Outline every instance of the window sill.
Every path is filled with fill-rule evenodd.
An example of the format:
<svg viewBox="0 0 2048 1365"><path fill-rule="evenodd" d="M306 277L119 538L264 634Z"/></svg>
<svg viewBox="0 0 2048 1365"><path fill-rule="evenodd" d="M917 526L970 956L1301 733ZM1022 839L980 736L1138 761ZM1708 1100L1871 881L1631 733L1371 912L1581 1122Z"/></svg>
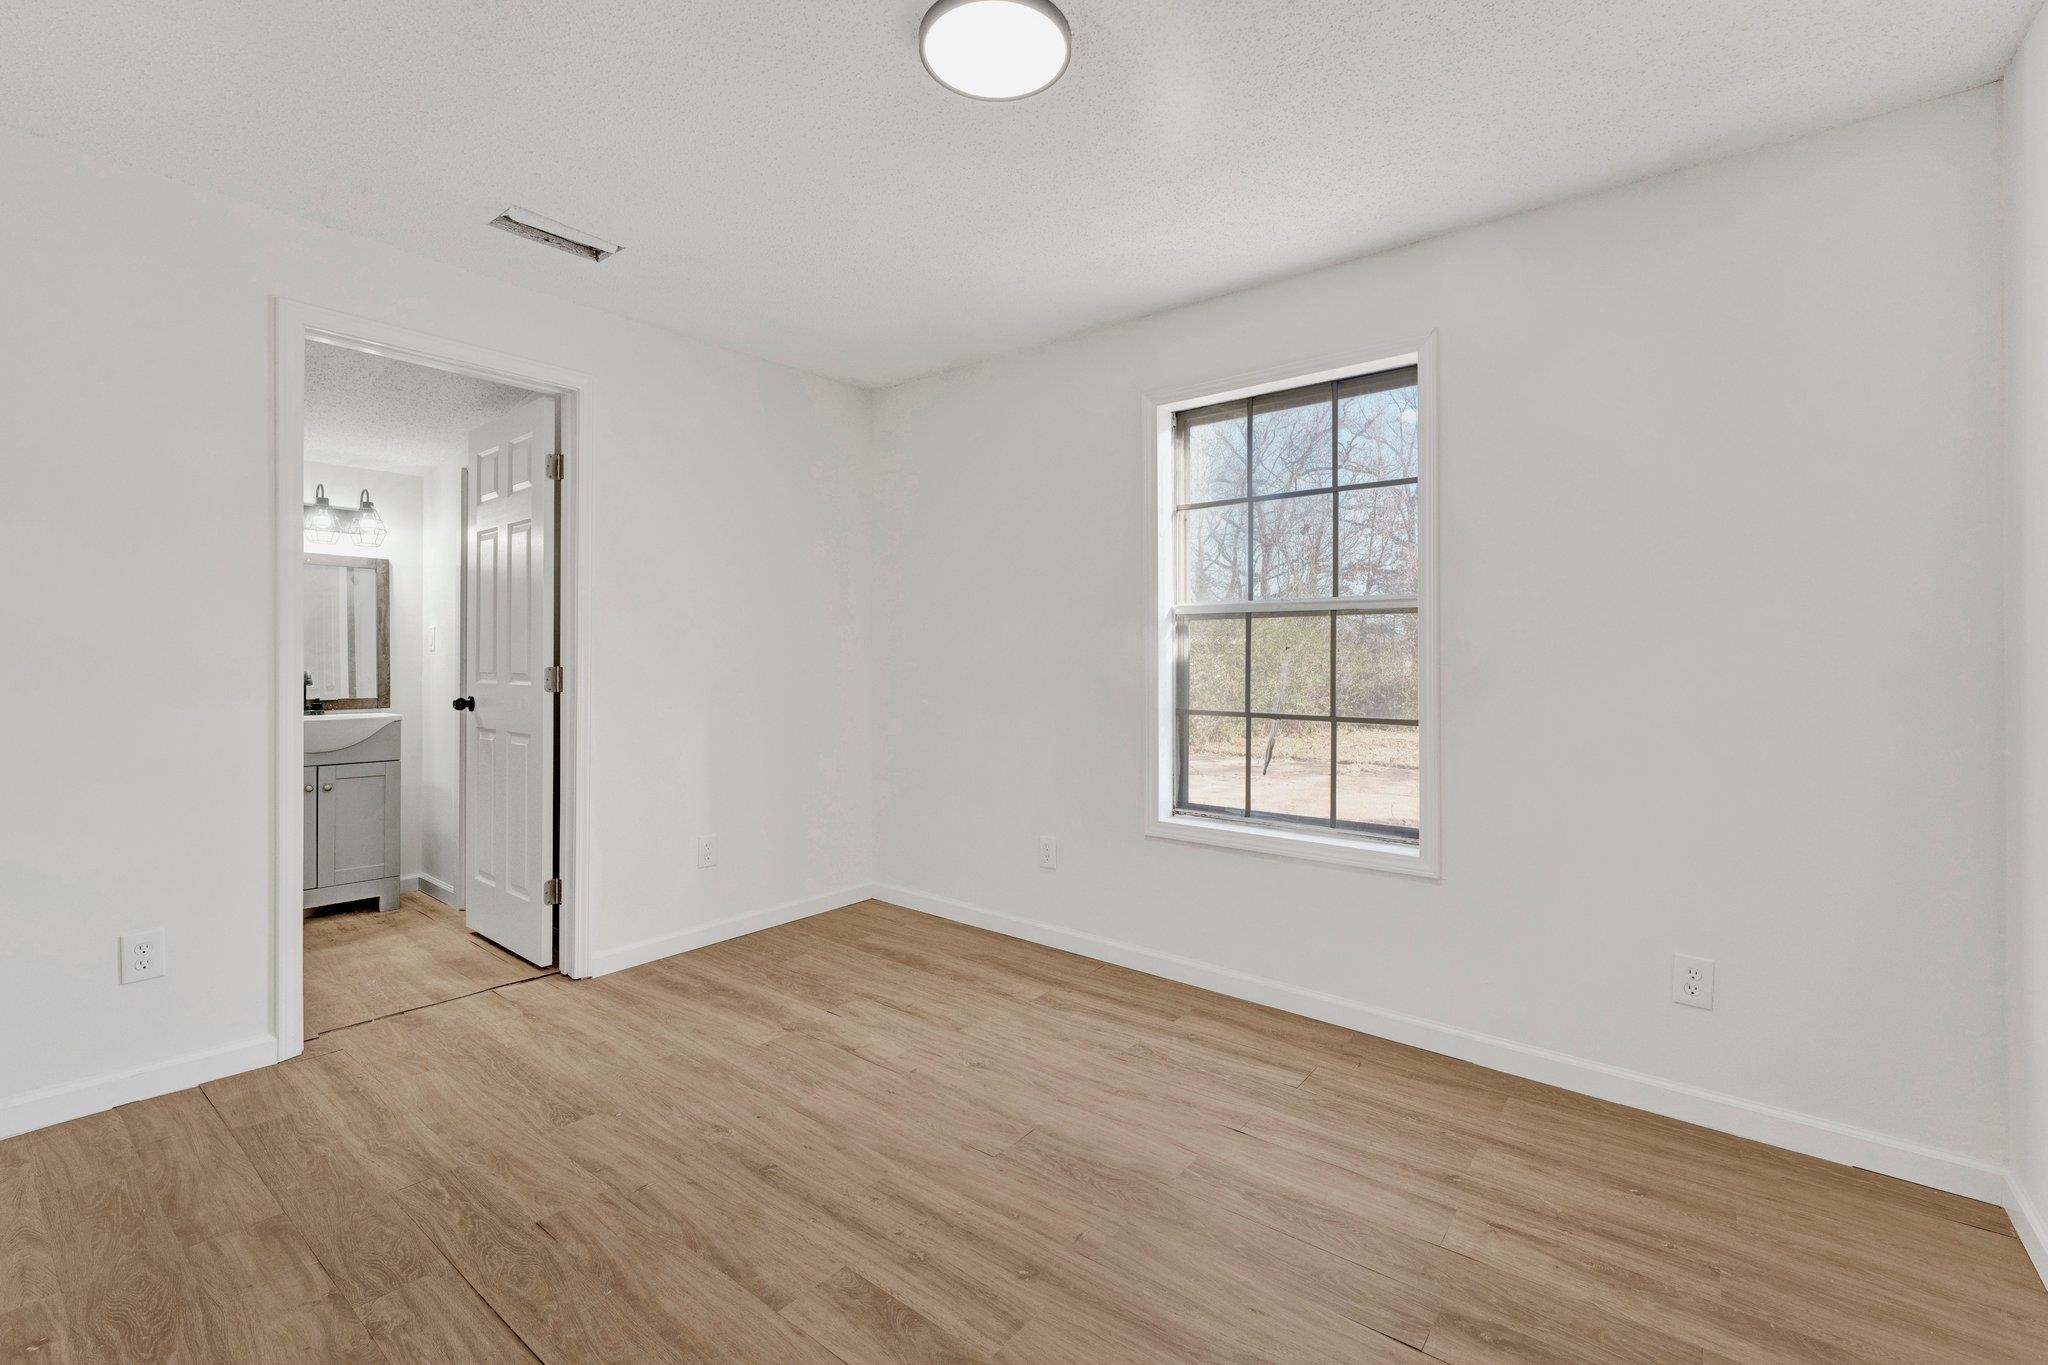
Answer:
<svg viewBox="0 0 2048 1365"><path fill-rule="evenodd" d="M1171 814L1150 817L1146 823L1146 836L1272 856L1356 867L1428 879L1441 877L1433 852L1426 854L1421 847L1283 829L1253 828L1185 815Z"/></svg>

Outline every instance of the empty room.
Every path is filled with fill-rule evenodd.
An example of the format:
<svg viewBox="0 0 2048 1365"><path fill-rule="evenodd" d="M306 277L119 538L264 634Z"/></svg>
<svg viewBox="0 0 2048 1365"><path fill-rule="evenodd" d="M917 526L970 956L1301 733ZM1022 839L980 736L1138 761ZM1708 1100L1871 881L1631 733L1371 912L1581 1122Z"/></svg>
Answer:
<svg viewBox="0 0 2048 1365"><path fill-rule="evenodd" d="M0 841L0 1361L2048 1362L2048 23L2037 1L820 0L806 4L57 0L0 7L1 676L10 722Z"/></svg>

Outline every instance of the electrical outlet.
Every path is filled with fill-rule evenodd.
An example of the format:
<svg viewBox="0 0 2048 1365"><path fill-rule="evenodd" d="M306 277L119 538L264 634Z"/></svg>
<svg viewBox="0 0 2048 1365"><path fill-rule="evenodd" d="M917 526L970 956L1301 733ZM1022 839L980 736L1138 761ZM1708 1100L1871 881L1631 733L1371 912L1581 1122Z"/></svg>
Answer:
<svg viewBox="0 0 2048 1365"><path fill-rule="evenodd" d="M1056 837L1049 835L1039 836L1038 845L1038 865L1044 869L1056 869L1058 865Z"/></svg>
<svg viewBox="0 0 2048 1365"><path fill-rule="evenodd" d="M163 976L165 972L165 930L159 929L140 933L120 936L120 980L123 985Z"/></svg>
<svg viewBox="0 0 2048 1365"><path fill-rule="evenodd" d="M717 864L717 839L713 836L702 836L697 840L696 855L696 866L701 869L710 868Z"/></svg>
<svg viewBox="0 0 2048 1365"><path fill-rule="evenodd" d="M1710 1011L1714 1005L1715 964L1713 960L1675 953L1672 960L1672 998L1675 1003Z"/></svg>

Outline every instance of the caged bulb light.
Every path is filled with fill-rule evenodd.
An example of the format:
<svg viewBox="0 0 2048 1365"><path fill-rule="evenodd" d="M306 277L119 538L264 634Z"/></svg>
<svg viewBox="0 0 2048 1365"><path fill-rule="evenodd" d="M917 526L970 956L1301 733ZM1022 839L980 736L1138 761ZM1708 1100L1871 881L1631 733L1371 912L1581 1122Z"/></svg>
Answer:
<svg viewBox="0 0 2048 1365"><path fill-rule="evenodd" d="M353 538L356 545L366 548L380 546L386 537L386 526L365 488L361 493L357 510Z"/></svg>
<svg viewBox="0 0 2048 1365"><path fill-rule="evenodd" d="M306 507L304 513L304 530L308 539L320 544L333 544L339 539L340 527L339 518L325 493L324 485L316 485L316 494L314 502Z"/></svg>

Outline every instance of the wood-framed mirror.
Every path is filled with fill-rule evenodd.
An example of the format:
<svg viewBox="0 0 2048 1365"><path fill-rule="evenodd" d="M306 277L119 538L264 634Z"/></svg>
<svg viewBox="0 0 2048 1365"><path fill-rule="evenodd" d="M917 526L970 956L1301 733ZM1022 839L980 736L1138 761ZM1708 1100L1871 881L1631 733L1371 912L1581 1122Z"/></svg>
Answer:
<svg viewBox="0 0 2048 1365"><path fill-rule="evenodd" d="M303 583L304 605L305 709L310 712L355 709L384 709L390 707L389 560L308 553L304 559Z"/></svg>

